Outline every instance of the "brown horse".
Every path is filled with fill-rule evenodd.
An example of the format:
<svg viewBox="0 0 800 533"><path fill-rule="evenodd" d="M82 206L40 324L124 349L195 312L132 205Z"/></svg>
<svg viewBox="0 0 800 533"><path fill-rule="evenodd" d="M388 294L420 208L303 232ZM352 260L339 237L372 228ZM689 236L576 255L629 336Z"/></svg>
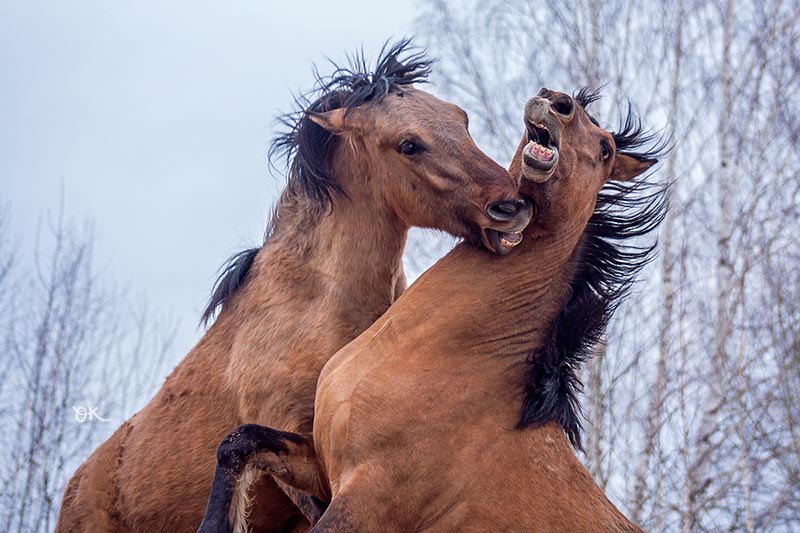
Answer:
<svg viewBox="0 0 800 533"><path fill-rule="evenodd" d="M510 166L524 193L534 198L538 218L524 231L524 240L507 256L498 258L467 244L460 245L428 271L374 324L327 363L318 383L313 438L255 426L240 427L217 450L220 465L204 523L205 531L225 530L231 484L246 462L331 503L313 531L639 531L607 499L571 450L568 440L580 448L577 369L603 331L611 313L653 251L627 246L625 240L656 229L667 207L664 188L647 191L646 182L629 182L654 164L656 151L638 150L649 140L630 111L621 131L613 134L599 127L584 109L597 95L583 90L575 97L543 89L525 108L526 133Z"/></svg>
<svg viewBox="0 0 800 533"><path fill-rule="evenodd" d="M376 68L370 72L360 57L348 68L337 68L332 77L319 80L317 91L288 122L289 131L275 146L289 153L292 169L263 246L236 256L221 276L204 318L208 319L221 306L220 316L145 408L120 427L75 473L66 490L56 531L170 531L194 531L201 520L213 474L215 448L225 434L246 421L299 432L311 431L315 386L322 367L333 354L377 319L406 288L400 259L410 226L435 227L502 253L509 251L516 235L530 220L531 207L522 199L508 172L479 150L468 133L465 112L410 85L427 77L430 61L403 41L382 53ZM281 530L303 526L304 517L271 478L264 476L248 493L256 497L253 525L257 530ZM295 494L298 504L309 503Z"/></svg>

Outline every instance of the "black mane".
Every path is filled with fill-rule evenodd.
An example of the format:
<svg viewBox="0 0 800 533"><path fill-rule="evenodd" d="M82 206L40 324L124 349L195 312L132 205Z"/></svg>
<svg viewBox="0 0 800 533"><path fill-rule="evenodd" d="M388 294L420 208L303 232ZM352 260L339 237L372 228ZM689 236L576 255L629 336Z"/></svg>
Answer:
<svg viewBox="0 0 800 533"><path fill-rule="evenodd" d="M575 449L582 449L581 435L583 415L578 396L582 389L579 371L600 341L613 314L628 292L636 276L655 256L655 243L642 247L629 243L633 239L644 236L657 229L665 216L668 204L667 186L651 182L646 177L629 183L609 182L600 191L594 211L580 240L568 301L554 321L542 346L528 357L530 367L518 428L535 427L554 421L560 423ZM643 130L641 122L629 105L627 114L614 136L618 152L642 160L652 160L666 149L663 142L653 145L655 137ZM582 89L574 98L584 107L599 99L599 92Z"/></svg>
<svg viewBox="0 0 800 533"><path fill-rule="evenodd" d="M220 269L218 277L215 281L209 301L201 316L201 324L207 326L214 316L218 308L225 306L233 295L245 281L260 247L256 247L238 252L228 259Z"/></svg>
<svg viewBox="0 0 800 533"><path fill-rule="evenodd" d="M612 133L615 143L617 152L637 159L641 161L655 160L667 150L667 141L658 141L658 136L645 130L640 119L634 111L629 101L625 117L620 117L620 122L617 131ZM601 91L587 87L582 87L573 97L584 109L601 98ZM599 127L598 121L589 114L590 120ZM649 145L650 149L638 150Z"/></svg>
<svg viewBox="0 0 800 533"><path fill-rule="evenodd" d="M429 75L433 60L428 58L424 50L414 48L408 38L391 45L384 44L374 68L368 68L363 51L349 57L347 66L339 66L332 62L333 73L324 77L315 69L316 84L313 90L295 99L297 110L279 118L279 122L286 130L275 138L269 152L269 159L272 164L276 158L284 157L290 169L287 187L289 191L306 196L319 205L330 208L335 194L343 192L328 170L328 161L337 137L309 119L309 112L319 113L341 108L349 110L367 103L377 103L387 96L392 90L415 83L424 83Z"/></svg>
<svg viewBox="0 0 800 533"><path fill-rule="evenodd" d="M296 111L280 116L278 121L286 130L277 135L268 152L272 167L276 157L285 157L289 167L286 190L282 196L308 198L312 207L333 208L333 195L343 192L328 170L328 161L337 138L308 118L310 113L319 113L341 108L348 110L360 105L379 102L393 90L403 86L426 81L433 61L424 50L414 48L409 39L403 39L391 45L384 44L373 69L368 68L363 51L349 57L346 66L340 66L331 61L332 73L324 77L314 68L315 88L296 98ZM261 247L241 251L227 260L215 282L210 299L201 317L201 323L206 326L218 310L226 305L244 282ZM272 215L267 234L268 239L280 215L279 208Z"/></svg>

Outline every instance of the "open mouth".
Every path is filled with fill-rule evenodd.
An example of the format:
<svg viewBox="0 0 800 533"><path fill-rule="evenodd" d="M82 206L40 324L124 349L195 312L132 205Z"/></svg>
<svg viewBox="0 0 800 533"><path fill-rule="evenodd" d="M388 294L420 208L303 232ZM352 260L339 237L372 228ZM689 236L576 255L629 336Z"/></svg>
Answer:
<svg viewBox="0 0 800 533"><path fill-rule="evenodd" d="M558 148L552 140L551 135L548 129L544 124L538 123L528 123L527 127L528 135L528 142L523 150L523 160L526 166L539 171L549 171L554 167L558 159Z"/></svg>
<svg viewBox="0 0 800 533"><path fill-rule="evenodd" d="M516 231L504 232L492 229L487 229L485 233L491 247L495 252L502 255L509 252L521 242L523 238L522 231Z"/></svg>

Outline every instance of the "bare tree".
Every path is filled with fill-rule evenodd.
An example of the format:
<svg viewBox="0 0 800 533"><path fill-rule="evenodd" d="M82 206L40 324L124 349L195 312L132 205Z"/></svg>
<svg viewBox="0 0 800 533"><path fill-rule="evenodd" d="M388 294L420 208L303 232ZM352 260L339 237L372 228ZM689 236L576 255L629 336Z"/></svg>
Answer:
<svg viewBox="0 0 800 533"><path fill-rule="evenodd" d="M585 85L605 85L606 99L591 111L601 122L613 128L616 110L632 99L653 128L665 130L675 144L658 174L673 184L673 207L661 231L661 261L648 269L610 326L607 340L586 370L587 453L582 459L612 499L650 531L792 531L800 528L798 424L798 288L800 179L798 91L800 87L800 2L780 0L649 0L642 2L576 0L516 2L493 0L487 2L428 0L417 23L439 61L437 87L469 111L473 136L502 161L512 154L522 128L521 105L542 86L570 91Z"/></svg>
<svg viewBox="0 0 800 533"><path fill-rule="evenodd" d="M163 357L142 361L142 349L147 341L162 355L169 345L170 335L155 334L148 317L131 320L122 294L105 281L94 266L94 237L90 226L77 227L65 221L62 210L57 217L47 219L37 233L34 257L28 269L11 261L8 243L0 240L0 302L5 310L0 323L0 342L3 346L0 384L2 443L0 478L4 488L0 501L0 525L4 531L51 531L54 525L66 478L113 427L100 419L120 419L133 400L143 397L134 389L142 385L140 368L159 362ZM0 215L0 231L5 220L3 211Z"/></svg>

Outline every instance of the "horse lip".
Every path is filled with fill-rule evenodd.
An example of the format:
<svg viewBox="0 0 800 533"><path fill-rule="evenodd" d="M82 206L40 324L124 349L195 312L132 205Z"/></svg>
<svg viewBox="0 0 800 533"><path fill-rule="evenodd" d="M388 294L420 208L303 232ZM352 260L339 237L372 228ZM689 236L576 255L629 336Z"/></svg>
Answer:
<svg viewBox="0 0 800 533"><path fill-rule="evenodd" d="M533 208L529 206L523 214L512 221L508 225L500 227L496 226L487 228L487 229L501 233L521 233L529 224L533 214Z"/></svg>
<svg viewBox="0 0 800 533"><path fill-rule="evenodd" d="M499 234L500 240L503 245L507 247L514 247L519 244L523 240L523 236L521 232L516 232L508 233L504 232Z"/></svg>
<svg viewBox="0 0 800 533"><path fill-rule="evenodd" d="M523 152L522 176L523 178L538 184L544 183L548 181L553 177L559 158L559 153L558 149L554 147L553 149L555 153L553 159L549 161L542 161L527 155Z"/></svg>
<svg viewBox="0 0 800 533"><path fill-rule="evenodd" d="M543 161L530 156L523 152L523 161L525 165L535 170L548 171L554 168L557 163L559 158L559 154L558 149L554 147L554 157L549 161Z"/></svg>
<svg viewBox="0 0 800 533"><path fill-rule="evenodd" d="M522 235L517 232L512 232L519 235L519 240L512 243L505 236L510 232L504 232L489 228L484 231L485 246L499 255L506 255L522 241Z"/></svg>
<svg viewBox="0 0 800 533"><path fill-rule="evenodd" d="M528 167L523 165L522 173L522 177L527 180L535 184L542 184L546 183L552 179L553 175L553 171L546 172Z"/></svg>
<svg viewBox="0 0 800 533"><path fill-rule="evenodd" d="M522 235L523 230L528 226L533 216L533 206L527 201L526 209L506 225L485 228L482 233L484 244L488 249L500 255L504 255L508 253L523 240Z"/></svg>

